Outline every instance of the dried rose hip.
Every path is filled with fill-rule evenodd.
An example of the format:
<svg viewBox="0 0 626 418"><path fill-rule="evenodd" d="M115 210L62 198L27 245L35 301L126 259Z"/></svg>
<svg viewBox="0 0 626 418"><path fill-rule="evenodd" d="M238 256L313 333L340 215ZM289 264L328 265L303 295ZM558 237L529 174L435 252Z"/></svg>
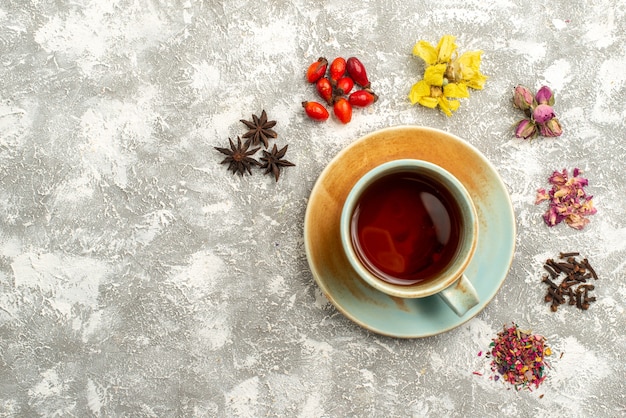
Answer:
<svg viewBox="0 0 626 418"><path fill-rule="evenodd" d="M318 81L322 77L323 77L326 72L327 67L328 63L327 59L321 56L317 61L311 64L308 68L306 73L306 77L309 83L314 83Z"/></svg>
<svg viewBox="0 0 626 418"><path fill-rule="evenodd" d="M360 60L355 57L349 57L346 64L346 69L349 75L354 81L356 83L364 88L369 88L370 84L365 67Z"/></svg>
<svg viewBox="0 0 626 418"><path fill-rule="evenodd" d="M344 98L342 97L335 101L333 106L333 110L335 115L342 123L346 124L350 122L352 114L352 107L349 102Z"/></svg>
<svg viewBox="0 0 626 418"><path fill-rule="evenodd" d="M346 69L346 61L343 57L339 57L334 59L330 65L329 70L330 79L334 81L338 81L342 77L344 76Z"/></svg>
<svg viewBox="0 0 626 418"><path fill-rule="evenodd" d="M332 104L333 98L333 89L330 79L323 77L318 80L316 84L316 88L321 98L323 98L327 103Z"/></svg>
<svg viewBox="0 0 626 418"><path fill-rule="evenodd" d="M315 84L318 95L326 102L304 101L302 104L308 117L317 121L326 121L329 117L329 111L331 105L336 119L344 124L351 122L353 107L367 107L377 101L378 96L371 91L370 84L365 67L360 60L355 57L351 57L346 60L342 57L337 57L329 63L325 57L320 57L317 61L309 65L306 76L310 83ZM356 85L360 86L361 90L354 91Z"/></svg>
<svg viewBox="0 0 626 418"><path fill-rule="evenodd" d="M341 77L337 82L337 86L336 84L338 94L341 95L346 95L350 93L350 92L354 86L354 81L349 77Z"/></svg>
<svg viewBox="0 0 626 418"><path fill-rule="evenodd" d="M311 119L319 121L326 121L329 117L329 113L327 109L321 104L317 102L309 101L302 102L305 112Z"/></svg>
<svg viewBox="0 0 626 418"><path fill-rule="evenodd" d="M366 107L377 101L378 96L372 92L368 90L358 90L349 95L348 101L351 105L355 107Z"/></svg>

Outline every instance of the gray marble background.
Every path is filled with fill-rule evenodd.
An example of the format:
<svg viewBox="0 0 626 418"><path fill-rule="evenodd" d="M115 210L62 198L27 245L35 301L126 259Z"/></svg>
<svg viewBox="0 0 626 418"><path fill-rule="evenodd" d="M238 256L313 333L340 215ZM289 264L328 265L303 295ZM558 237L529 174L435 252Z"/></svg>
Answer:
<svg viewBox="0 0 626 418"><path fill-rule="evenodd" d="M273 1L128 0L28 1L0 1L0 416L278 417L413 416L619 417L625 415L626 183L625 178L626 2L622 0L528 2L521 0L479 0ZM319 291L308 268L301 237L308 195L319 173L338 151L372 130L399 124L426 125L459 135L478 148L497 167L512 196L518 227L517 247L511 270L495 299L477 317L450 332L426 339L402 340L370 334L338 313ZM410 52L419 38L435 43L443 34L456 34L460 52L483 49L482 71L490 77L484 90L473 92L453 117L408 103L408 90L422 75L423 63ZM359 56L380 99L372 108L356 111L351 124L315 123L305 118L300 103L316 96L302 76L309 63L321 56ZM546 336L554 352L546 381L538 390L517 392L507 384L491 380L488 360L480 356L503 325L513 322ZM278 146L289 144L288 159L297 165L286 169L278 182L258 172L244 179L227 172L214 148L246 132L240 121L264 109L277 121ZM598 270L597 301L587 312L564 308L553 314L543 302L542 263L570 249L582 252ZM598 210L585 230L544 226L541 215L545 207L534 205L535 189L545 186L552 170L583 168ZM564 127L563 137L529 142L513 139L512 128L521 115L511 104L512 87L521 83L535 89L546 83L557 93L555 109Z"/></svg>

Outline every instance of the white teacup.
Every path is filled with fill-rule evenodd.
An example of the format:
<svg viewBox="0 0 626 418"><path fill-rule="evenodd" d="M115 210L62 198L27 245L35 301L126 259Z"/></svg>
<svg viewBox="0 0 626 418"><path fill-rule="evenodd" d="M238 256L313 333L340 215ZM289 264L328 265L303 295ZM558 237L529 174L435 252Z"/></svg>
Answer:
<svg viewBox="0 0 626 418"><path fill-rule="evenodd" d="M374 288L391 296L403 298L421 298L437 294L460 316L479 303L478 296L470 280L463 274L475 253L478 234L478 224L476 211L469 194L463 185L448 171L427 161L408 159L402 159L388 162L375 167L358 180L349 193L343 206L340 223L342 245L350 263L361 279Z"/></svg>

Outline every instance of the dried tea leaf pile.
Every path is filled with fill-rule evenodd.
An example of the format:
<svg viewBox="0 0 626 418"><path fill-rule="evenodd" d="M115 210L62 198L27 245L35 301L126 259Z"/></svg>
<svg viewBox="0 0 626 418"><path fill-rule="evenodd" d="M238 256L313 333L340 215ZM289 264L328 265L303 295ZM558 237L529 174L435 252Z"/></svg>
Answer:
<svg viewBox="0 0 626 418"><path fill-rule="evenodd" d="M520 330L514 323L511 327L504 326L502 331L491 341L489 355L491 359L491 371L499 373L493 378L498 381L501 376L507 382L513 385L517 390L537 388L546 378L545 370L548 365L544 357L551 355L551 349L546 346L546 341L543 336Z"/></svg>

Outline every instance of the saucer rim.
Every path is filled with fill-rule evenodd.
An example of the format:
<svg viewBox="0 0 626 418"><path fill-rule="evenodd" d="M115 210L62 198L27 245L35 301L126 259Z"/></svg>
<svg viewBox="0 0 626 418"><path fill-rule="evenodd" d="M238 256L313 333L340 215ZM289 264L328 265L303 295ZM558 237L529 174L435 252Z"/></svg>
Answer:
<svg viewBox="0 0 626 418"><path fill-rule="evenodd" d="M328 162L320 173L311 191L305 214L303 232L306 257L311 272L316 283L324 295L342 315L359 326L371 332L385 336L404 339L422 338L437 335L451 330L469 321L485 309L502 287L510 270L515 253L517 229L514 210L508 190L494 165L473 145L452 133L436 128L417 125L397 125L379 129L362 136L342 149ZM504 272L501 278L495 280L493 288L482 302L474 308L472 312L461 317L456 321L442 326L431 332L401 334L373 326L354 315L330 292L325 279L321 278L316 265L312 260L311 251L308 233L313 202L325 177L330 169L339 161L345 158L353 148L375 136L383 136L391 132L409 130L419 131L445 137L449 140L458 142L473 152L471 158L490 170L493 178L489 184L492 190L499 189L505 192L498 199L506 208L506 216L502 218L508 221L505 225L511 231L510 253L505 263L501 263ZM372 288L374 292L383 294L380 291Z"/></svg>

